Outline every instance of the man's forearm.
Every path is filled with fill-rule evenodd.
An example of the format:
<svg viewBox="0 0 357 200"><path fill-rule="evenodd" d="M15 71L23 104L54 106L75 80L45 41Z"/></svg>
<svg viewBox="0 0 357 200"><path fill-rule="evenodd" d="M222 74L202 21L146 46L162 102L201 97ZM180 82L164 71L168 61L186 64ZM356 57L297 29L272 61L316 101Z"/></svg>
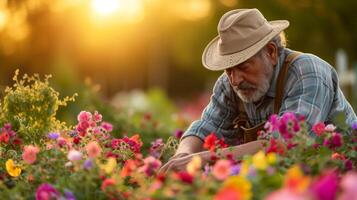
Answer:
<svg viewBox="0 0 357 200"><path fill-rule="evenodd" d="M203 144L202 140L195 136L188 136L183 139L182 139L176 152L175 155L182 154L190 154L198 152L203 151Z"/></svg>
<svg viewBox="0 0 357 200"><path fill-rule="evenodd" d="M220 152L220 156L225 157L229 154L233 155L234 158L242 157L245 155L250 155L254 154L260 150L262 150L265 142L267 142L263 140L256 140L258 141L254 141L240 145L235 146L222 149ZM211 158L211 152L207 151L203 151L205 152L199 152L195 154L198 155L202 158L203 162L204 163L209 162L209 161Z"/></svg>

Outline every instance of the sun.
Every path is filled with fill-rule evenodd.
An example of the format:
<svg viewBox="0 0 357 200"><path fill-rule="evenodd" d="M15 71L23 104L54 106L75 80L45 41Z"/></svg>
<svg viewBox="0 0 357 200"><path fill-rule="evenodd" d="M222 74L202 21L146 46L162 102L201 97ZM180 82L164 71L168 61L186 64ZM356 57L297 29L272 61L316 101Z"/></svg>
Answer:
<svg viewBox="0 0 357 200"><path fill-rule="evenodd" d="M119 0L92 0L92 7L95 12L102 15L107 15L111 14L119 9Z"/></svg>

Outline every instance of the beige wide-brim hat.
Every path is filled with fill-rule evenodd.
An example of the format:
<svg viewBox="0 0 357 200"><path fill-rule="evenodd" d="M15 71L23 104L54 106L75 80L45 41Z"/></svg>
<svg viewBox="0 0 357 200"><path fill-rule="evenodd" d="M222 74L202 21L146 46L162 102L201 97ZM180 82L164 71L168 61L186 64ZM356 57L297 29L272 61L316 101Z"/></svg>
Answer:
<svg viewBox="0 0 357 200"><path fill-rule="evenodd" d="M202 56L202 63L207 69L215 71L222 70L236 66L247 60L253 56L267 44L271 40L289 26L289 22L286 20L277 20L268 22L260 12L258 9L238 9L227 12L223 15L218 25L218 31L219 35L210 42L205 49Z"/></svg>

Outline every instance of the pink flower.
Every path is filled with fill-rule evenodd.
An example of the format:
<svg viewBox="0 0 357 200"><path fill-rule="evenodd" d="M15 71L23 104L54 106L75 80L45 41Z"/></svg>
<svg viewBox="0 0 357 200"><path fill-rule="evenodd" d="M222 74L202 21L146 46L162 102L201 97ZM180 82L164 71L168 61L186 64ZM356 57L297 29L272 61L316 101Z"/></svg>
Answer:
<svg viewBox="0 0 357 200"><path fill-rule="evenodd" d="M38 151L39 153L39 148L35 146L31 145L27 146L24 147L24 152L22 156L23 160L27 163L29 164L33 164L36 160L37 156Z"/></svg>
<svg viewBox="0 0 357 200"><path fill-rule="evenodd" d="M357 198L357 189L356 191L357 185L357 173L355 172L348 172L342 179L340 185L342 189L342 193L340 197L339 196L339 200L356 200Z"/></svg>
<svg viewBox="0 0 357 200"><path fill-rule="evenodd" d="M78 122L90 121L92 118L92 114L90 112L82 111L78 114L77 118Z"/></svg>
<svg viewBox="0 0 357 200"><path fill-rule="evenodd" d="M291 190L287 189L289 188L284 188L279 190L278 190L271 193L264 199L267 200L300 200L311 199L307 196L302 194L296 193Z"/></svg>
<svg viewBox="0 0 357 200"><path fill-rule="evenodd" d="M312 131L318 136L320 136L324 133L325 129L325 124L322 122L320 122L318 123L314 125L313 124Z"/></svg>
<svg viewBox="0 0 357 200"><path fill-rule="evenodd" d="M100 114L96 111L94 113L94 120L95 122L99 122L102 121L102 115Z"/></svg>
<svg viewBox="0 0 357 200"><path fill-rule="evenodd" d="M143 166L138 169L140 172L144 172L147 176L150 176L154 174L156 170L160 168L162 164L160 160L158 160L155 158L151 156L150 156L144 159L144 166Z"/></svg>
<svg viewBox="0 0 357 200"><path fill-rule="evenodd" d="M231 173L231 162L227 160L218 160L214 166L212 172L213 176L219 180L223 180L227 178Z"/></svg>
<svg viewBox="0 0 357 200"><path fill-rule="evenodd" d="M93 141L89 142L86 146L86 150L88 154L89 157L94 158L98 156L101 152L101 148L98 144L97 142Z"/></svg>
<svg viewBox="0 0 357 200"><path fill-rule="evenodd" d="M111 132L113 129L113 125L107 122L102 122L101 125L102 128L109 132Z"/></svg>

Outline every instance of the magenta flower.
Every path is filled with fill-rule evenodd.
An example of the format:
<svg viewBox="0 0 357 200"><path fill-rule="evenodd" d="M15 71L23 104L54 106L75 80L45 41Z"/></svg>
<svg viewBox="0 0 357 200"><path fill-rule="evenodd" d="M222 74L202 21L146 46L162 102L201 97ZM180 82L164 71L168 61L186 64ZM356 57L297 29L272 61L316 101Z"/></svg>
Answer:
<svg viewBox="0 0 357 200"><path fill-rule="evenodd" d="M107 122L102 122L101 125L101 127L107 131L107 132L111 132L113 129L113 125Z"/></svg>
<svg viewBox="0 0 357 200"><path fill-rule="evenodd" d="M47 183L43 183L37 188L36 193L36 200L47 200L56 199L60 197L60 193L51 185Z"/></svg>
<svg viewBox="0 0 357 200"><path fill-rule="evenodd" d="M338 188L338 177L336 173L332 171L330 172L328 172L317 180L312 186L311 190L314 195L315 195L316 199L321 200L333 200L335 199Z"/></svg>
<svg viewBox="0 0 357 200"><path fill-rule="evenodd" d="M181 130L176 130L174 134L177 139L180 139L182 137L183 133L183 131Z"/></svg>
<svg viewBox="0 0 357 200"><path fill-rule="evenodd" d="M342 138L341 134L335 132L333 133L332 133L331 137L327 138L325 138L323 145L331 149L333 149L341 147L343 142L342 139Z"/></svg>

